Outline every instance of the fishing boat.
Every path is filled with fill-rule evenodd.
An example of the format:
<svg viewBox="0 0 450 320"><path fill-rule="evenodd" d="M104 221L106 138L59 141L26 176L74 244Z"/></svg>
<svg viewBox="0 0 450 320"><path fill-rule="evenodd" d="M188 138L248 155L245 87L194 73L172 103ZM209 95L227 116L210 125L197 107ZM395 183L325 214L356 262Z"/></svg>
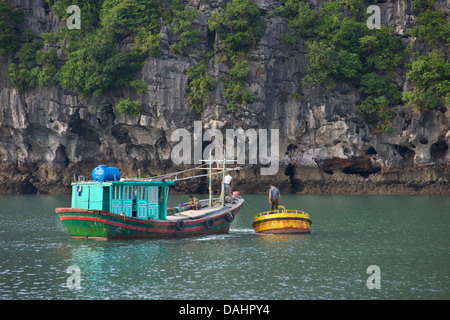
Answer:
<svg viewBox="0 0 450 320"><path fill-rule="evenodd" d="M286 210L284 206L279 206L278 210L267 211L258 214L254 217L254 221L252 225L256 233L285 234L299 233L302 234L310 234L310 226L312 222L310 219L309 214L303 211L297 210Z"/></svg>
<svg viewBox="0 0 450 320"><path fill-rule="evenodd" d="M244 202L243 197L234 197L227 203L224 196L219 199L212 199L211 192L209 199L201 200L202 207L194 211L188 207L189 203L184 203L172 208L167 207L169 188L175 185L175 180L120 179L120 173L117 169L105 166L100 166L93 170L93 180L82 179L72 183L71 208L55 208L56 213L72 238L95 239L156 238L170 238L228 233L231 224Z"/></svg>

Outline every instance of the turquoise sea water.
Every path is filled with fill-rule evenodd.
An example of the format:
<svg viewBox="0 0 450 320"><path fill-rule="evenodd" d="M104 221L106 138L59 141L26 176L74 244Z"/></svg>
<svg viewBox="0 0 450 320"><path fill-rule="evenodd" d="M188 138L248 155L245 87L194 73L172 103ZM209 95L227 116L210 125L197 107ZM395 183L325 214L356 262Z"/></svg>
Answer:
<svg viewBox="0 0 450 320"><path fill-rule="evenodd" d="M245 195L247 202L234 221L229 234L184 239L100 241L71 239L54 212L54 208L70 206L70 195L27 195L23 196L0 196L0 299L193 299L237 299L278 300L307 299L450 299L450 197L441 196L283 195L282 204L289 209L300 209L309 213L312 221L311 235L257 235L252 228L253 215L269 208L267 197L262 195ZM171 206L186 200L184 196L174 195L170 198ZM376 265L380 273L377 282L373 279L376 275L366 269ZM377 283L379 288L370 289Z"/></svg>

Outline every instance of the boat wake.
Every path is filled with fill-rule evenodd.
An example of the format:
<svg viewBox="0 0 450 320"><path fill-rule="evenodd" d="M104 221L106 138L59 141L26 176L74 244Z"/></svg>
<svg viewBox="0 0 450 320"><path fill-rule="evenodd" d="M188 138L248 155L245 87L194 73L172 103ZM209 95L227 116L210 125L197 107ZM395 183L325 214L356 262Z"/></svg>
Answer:
<svg viewBox="0 0 450 320"><path fill-rule="evenodd" d="M244 229L238 229L230 228L229 233L232 234L253 234L255 233L254 229L248 229L250 228Z"/></svg>
<svg viewBox="0 0 450 320"><path fill-rule="evenodd" d="M219 240L225 239L231 236L227 234L221 234L219 235L211 235L203 236L196 238L195 237L195 241L202 241Z"/></svg>
<svg viewBox="0 0 450 320"><path fill-rule="evenodd" d="M228 234L215 234L204 236L199 237L194 240L199 241L220 240L230 238L241 235L246 235L255 234L255 231L252 229L230 229Z"/></svg>

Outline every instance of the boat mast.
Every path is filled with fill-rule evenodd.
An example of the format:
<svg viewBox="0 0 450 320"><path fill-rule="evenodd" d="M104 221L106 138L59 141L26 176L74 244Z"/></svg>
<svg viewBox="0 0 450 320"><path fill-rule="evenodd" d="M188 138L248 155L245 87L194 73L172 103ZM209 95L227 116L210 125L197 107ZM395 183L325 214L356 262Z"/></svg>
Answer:
<svg viewBox="0 0 450 320"><path fill-rule="evenodd" d="M225 206L225 176L226 158L226 151L224 147L223 152L223 164L222 181L222 189L221 187L222 194L221 192L222 207Z"/></svg>
<svg viewBox="0 0 450 320"><path fill-rule="evenodd" d="M212 174L212 149L210 149L209 160L209 207L212 207Z"/></svg>
<svg viewBox="0 0 450 320"><path fill-rule="evenodd" d="M226 160L226 149L224 146L223 153L223 160L218 159L212 159L212 149L210 149L209 160L199 160L205 162L209 162L209 168L200 168L205 165L202 165L192 169L178 172L181 173L197 169L202 170L208 170L208 173L199 175L182 178L175 178L174 181L179 181L201 177L208 176L209 178L209 206L211 207L213 204L212 178L212 175L222 174L221 195L221 199L222 207L225 206L225 173L229 171L239 170L243 168L239 167L228 169L226 169L226 161L234 163L236 160ZM212 168L212 164L214 161L217 165L217 168ZM223 161L223 168L220 168L219 161ZM218 172L213 173L212 170L218 170ZM174 175L178 173L173 173L169 175Z"/></svg>

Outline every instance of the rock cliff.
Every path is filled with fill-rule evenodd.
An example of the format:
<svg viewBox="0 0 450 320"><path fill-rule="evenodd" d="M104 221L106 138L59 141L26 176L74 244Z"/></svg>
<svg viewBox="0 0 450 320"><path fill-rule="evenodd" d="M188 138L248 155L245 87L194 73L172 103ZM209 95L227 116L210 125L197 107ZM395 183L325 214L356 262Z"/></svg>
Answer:
<svg viewBox="0 0 450 320"><path fill-rule="evenodd" d="M218 80L217 86L209 93L209 101L201 114L192 111L187 101L188 77L186 71L196 60L190 56L172 53L169 48L173 35L163 26L161 44L162 56L148 59L135 77L147 83L147 93L139 97L131 88L111 90L97 97L81 98L77 93L64 89L58 85L23 92L10 85L7 76L8 65L14 60L14 53L0 55L0 194L68 192L68 188L76 175L89 175L96 165L105 164L120 168L123 176L150 176L183 169L187 166L175 166L171 158L171 151L175 143L170 138L175 129L184 128L193 133L194 121L201 120L205 129L279 129L280 168L276 176L260 176L259 165L246 165L236 176L236 188L245 192L267 192L269 182L275 181L285 193L376 193L450 194L450 150L450 113L447 106L432 110L419 112L406 105L395 106L391 133L378 133L369 127L356 108L361 99L359 90L350 84L341 82L330 88L320 85L303 85L303 80L308 62L303 41L293 44L282 41L282 35L290 32L287 19L267 14L285 1L256 0L266 25L265 33L247 58L252 68L245 85L254 95L254 101L233 111L228 110L221 76L227 67L218 61L214 61L214 75ZM66 23L51 11L45 0L13 0L24 12L23 29L31 28L37 36L57 31ZM409 42L406 31L416 21L410 0L386 0L377 2L381 9L381 23L392 27ZM188 5L200 11L194 25L199 37L196 49L213 49L221 40L216 33L209 31L206 24L211 13L225 7L227 1L188 0ZM140 117L130 117L119 114L114 107L121 98L139 99L143 102ZM205 192L205 182L183 183L176 189L180 192ZM436 4L448 15L449 2L436 0ZM406 90L405 71L401 70L402 85ZM312 5L319 6L325 1L312 1Z"/></svg>

